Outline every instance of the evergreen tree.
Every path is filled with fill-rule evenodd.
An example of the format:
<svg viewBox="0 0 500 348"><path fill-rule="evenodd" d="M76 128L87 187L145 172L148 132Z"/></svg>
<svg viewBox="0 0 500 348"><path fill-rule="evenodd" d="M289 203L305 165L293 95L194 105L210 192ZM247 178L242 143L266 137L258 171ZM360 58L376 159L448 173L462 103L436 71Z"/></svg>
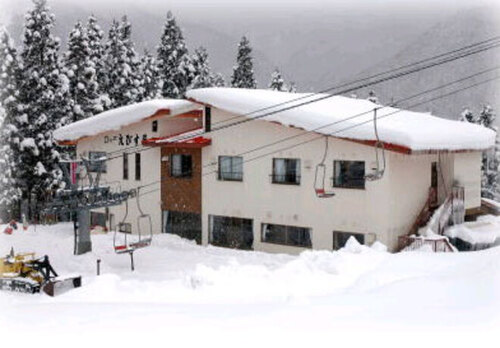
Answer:
<svg viewBox="0 0 500 348"><path fill-rule="evenodd" d="M478 122L479 123L485 127L489 128L493 128L493 123L496 117L491 106L489 105L485 105L480 113L479 117Z"/></svg>
<svg viewBox="0 0 500 348"><path fill-rule="evenodd" d="M73 103L73 122L89 117L104 110L101 99L99 97L99 86L97 80L97 74L95 64L91 57L91 53L87 31L80 22L77 22L73 30L69 33L68 50L65 57L66 73L69 79L69 90Z"/></svg>
<svg viewBox="0 0 500 348"><path fill-rule="evenodd" d="M141 88L141 100L149 100L161 97L161 82L159 78L159 70L155 58L145 49L144 55L141 60L141 71L143 78L143 82Z"/></svg>
<svg viewBox="0 0 500 348"><path fill-rule="evenodd" d="M269 85L269 89L276 91L286 91L286 87L280 71L276 68L273 72L271 76L271 81Z"/></svg>
<svg viewBox="0 0 500 348"><path fill-rule="evenodd" d="M181 29L177 24L175 18L170 11L167 14L167 18L163 28L160 43L157 48L157 55L158 67L160 71L160 78L163 82L162 89L162 96L170 98L179 98L183 97L192 80L193 68L191 64Z"/></svg>
<svg viewBox="0 0 500 348"><path fill-rule="evenodd" d="M372 102L376 104L380 103L379 102L377 97L374 91L372 89L369 93L369 95L367 99Z"/></svg>
<svg viewBox="0 0 500 348"><path fill-rule="evenodd" d="M60 43L51 33L54 25L55 17L49 10L46 0L33 0L34 8L25 15L25 26L23 38L23 49L21 53L22 63L22 79L19 89L20 109L25 122L20 130L20 149L19 160L21 164L16 170L23 193L23 197L30 202L33 196L38 202L44 198L50 189L60 187L62 176L58 166L59 153L56 149L52 136L53 130L63 125L71 119L72 110L71 101L69 97L69 81L63 73L58 54Z"/></svg>
<svg viewBox="0 0 500 348"><path fill-rule="evenodd" d="M115 19L112 23L106 45L105 71L106 75L106 90L111 101L111 107L114 108L134 103L140 100L141 96L141 87L142 83L140 75L140 62L135 51L131 37L131 25L125 15L119 24Z"/></svg>
<svg viewBox="0 0 500 348"><path fill-rule="evenodd" d="M233 73L231 79L231 86L238 88L249 88L256 89L256 82L254 77L253 66L252 49L250 46L249 40L244 36L243 36L238 46L237 59L237 65L233 69Z"/></svg>
<svg viewBox="0 0 500 348"><path fill-rule="evenodd" d="M291 82L289 87L288 90L289 93L295 93L297 92L297 88L295 83L293 82Z"/></svg>
<svg viewBox="0 0 500 348"><path fill-rule="evenodd" d="M226 83L224 78L222 74L220 73L216 73L213 77L213 86L216 87L225 87Z"/></svg>
<svg viewBox="0 0 500 348"><path fill-rule="evenodd" d="M194 52L192 59L192 64L194 71L194 78L190 86L190 89L203 88L210 87L214 86L215 78L212 74L209 65L208 54L205 48L199 46Z"/></svg>
<svg viewBox="0 0 500 348"><path fill-rule="evenodd" d="M18 165L19 135L20 122L22 118L18 110L19 104L19 94L18 87L22 78L17 53L13 42L5 29L0 28L0 202L1 218L8 219L14 218L13 213L21 197L21 194L17 180L16 174Z"/></svg>
<svg viewBox="0 0 500 348"><path fill-rule="evenodd" d="M476 123L476 122L475 118L473 114L469 109L470 108L465 108L462 112L459 120L463 122Z"/></svg>
<svg viewBox="0 0 500 348"><path fill-rule="evenodd" d="M111 107L111 102L105 89L107 80L105 68L105 55L103 43L104 32L100 28L94 15L91 15L88 19L86 29L88 40L88 46L90 57L96 71L96 79L100 103L105 111Z"/></svg>

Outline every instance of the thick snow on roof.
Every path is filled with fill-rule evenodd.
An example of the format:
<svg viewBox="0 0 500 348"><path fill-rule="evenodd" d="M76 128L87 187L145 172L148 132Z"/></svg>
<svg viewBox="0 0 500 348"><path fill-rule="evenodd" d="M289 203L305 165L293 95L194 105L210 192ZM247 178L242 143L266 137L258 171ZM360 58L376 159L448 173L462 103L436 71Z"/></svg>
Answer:
<svg viewBox="0 0 500 348"><path fill-rule="evenodd" d="M57 141L73 141L86 136L93 136L103 132L117 130L123 127L140 121L153 115L160 110L168 111L168 115L175 115L201 108L196 104L185 100L167 99L157 99L138 103L118 108L104 112L94 116L68 125L54 131L54 139Z"/></svg>
<svg viewBox="0 0 500 348"><path fill-rule="evenodd" d="M377 107L382 107L377 111L378 119L377 123L380 140L384 142L405 147L414 151L425 150L481 150L493 146L495 142L495 132L480 126L468 123L444 119L425 113L415 112L377 105L367 100L350 98L339 96L336 96L261 118L268 121L275 121L288 126L293 126L324 134L330 134L340 138L346 138L358 140L376 140L373 123L373 110ZM191 100L210 105L235 114L244 115L257 110L293 100L297 98L302 99L246 116L252 118L270 112L320 98L327 94L317 94L313 96L309 94L291 93L263 90L227 88L207 88L188 91L187 95ZM345 121L341 120L350 117L354 118ZM360 114L364 114L358 117L352 117Z"/></svg>

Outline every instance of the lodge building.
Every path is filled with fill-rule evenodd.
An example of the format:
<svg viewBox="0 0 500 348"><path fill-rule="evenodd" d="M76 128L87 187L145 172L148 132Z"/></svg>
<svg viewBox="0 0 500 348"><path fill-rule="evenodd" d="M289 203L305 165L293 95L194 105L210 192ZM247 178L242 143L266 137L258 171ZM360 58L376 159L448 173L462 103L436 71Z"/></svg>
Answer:
<svg viewBox="0 0 500 348"><path fill-rule="evenodd" d="M395 251L398 237L411 231L424 206L432 199L436 207L459 188L465 213L473 213L481 205L481 153L495 144L495 132L478 126L434 117L430 115L380 106L369 101L337 96L285 111L271 108L275 104L290 103L307 95L268 91L225 88L209 88L189 91L186 100L156 100L116 109L59 129L54 135L59 144L76 146L77 156L100 157L104 155L109 159L102 177L103 183L121 188L141 187L139 196L144 210L152 216L154 232L176 234L202 244L271 252L297 253L309 249L339 249L351 235L366 245L379 240ZM122 206L96 210L92 216L100 224L112 230L120 223L130 224L133 233L137 212L134 202L129 202L127 210ZM375 133L373 118L376 111L378 129ZM80 175L83 185L86 175Z"/></svg>

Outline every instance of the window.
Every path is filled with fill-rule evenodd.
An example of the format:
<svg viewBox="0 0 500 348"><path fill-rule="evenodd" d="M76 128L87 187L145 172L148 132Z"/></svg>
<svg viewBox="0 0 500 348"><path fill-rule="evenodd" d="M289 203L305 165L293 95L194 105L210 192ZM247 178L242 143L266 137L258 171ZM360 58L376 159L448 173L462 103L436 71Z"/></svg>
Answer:
<svg viewBox="0 0 500 348"><path fill-rule="evenodd" d="M90 223L92 227L97 226L106 227L106 214L97 212L91 212L90 215Z"/></svg>
<svg viewBox="0 0 500 348"><path fill-rule="evenodd" d="M135 179L136 181L140 181L141 179L141 155L140 153L136 153L135 156Z"/></svg>
<svg viewBox="0 0 500 348"><path fill-rule="evenodd" d="M213 245L231 248L250 250L253 245L253 220L249 219L221 216L217 216L209 215L209 243Z"/></svg>
<svg viewBox="0 0 500 348"><path fill-rule="evenodd" d="M192 177L192 159L191 155L177 154L173 154L171 157L171 177Z"/></svg>
<svg viewBox="0 0 500 348"><path fill-rule="evenodd" d="M273 167L272 182L278 184L287 184L300 185L300 159L291 159L273 158Z"/></svg>
<svg viewBox="0 0 500 348"><path fill-rule="evenodd" d="M183 238L194 240L199 244L201 244L201 214L195 213L186 212L168 211L163 211L164 225L164 232L167 233L175 234Z"/></svg>
<svg viewBox="0 0 500 348"><path fill-rule="evenodd" d="M129 170L128 157L128 153L124 153L123 156L123 178L124 180L128 180L129 178Z"/></svg>
<svg viewBox="0 0 500 348"><path fill-rule="evenodd" d="M211 130L211 108L207 106L205 108L205 132L210 132Z"/></svg>
<svg viewBox="0 0 500 348"><path fill-rule="evenodd" d="M360 244L364 244L365 242L365 236L364 234L356 233L342 232L334 231L333 234L333 250L337 250L345 246L346 243L350 237L354 237Z"/></svg>
<svg viewBox="0 0 500 348"><path fill-rule="evenodd" d="M106 152L102 152L98 151L92 152L93 151L89 152L89 171L92 172L97 172L106 173L107 166L106 163L106 156L107 158Z"/></svg>
<svg viewBox="0 0 500 348"><path fill-rule="evenodd" d="M158 130L158 120L154 120L153 122L152 120L152 132L157 132Z"/></svg>
<svg viewBox="0 0 500 348"><path fill-rule="evenodd" d="M346 188L365 189L365 163L362 161L334 161L334 169L333 186L335 187Z"/></svg>
<svg viewBox="0 0 500 348"><path fill-rule="evenodd" d="M292 226L279 225L263 223L262 226L262 233L261 238L262 242L286 245L292 246L305 247L312 247L310 232L311 230L307 228Z"/></svg>
<svg viewBox="0 0 500 348"><path fill-rule="evenodd" d="M226 181L243 181L243 157L225 156L219 156L219 162L218 179Z"/></svg>

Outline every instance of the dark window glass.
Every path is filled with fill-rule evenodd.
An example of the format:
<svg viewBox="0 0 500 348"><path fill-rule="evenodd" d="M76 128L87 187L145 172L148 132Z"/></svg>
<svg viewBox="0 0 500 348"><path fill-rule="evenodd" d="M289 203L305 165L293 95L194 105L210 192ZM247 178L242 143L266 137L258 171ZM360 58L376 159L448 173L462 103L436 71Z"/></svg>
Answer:
<svg viewBox="0 0 500 348"><path fill-rule="evenodd" d="M334 171L333 186L343 188L350 188L365 189L365 163L362 161L334 161Z"/></svg>
<svg viewBox="0 0 500 348"><path fill-rule="evenodd" d="M183 154L172 154L171 157L171 177L192 177L192 156Z"/></svg>
<svg viewBox="0 0 500 348"><path fill-rule="evenodd" d="M106 216L104 213L92 212L91 213L90 218L91 222L91 226L97 226L106 227Z"/></svg>
<svg viewBox="0 0 500 348"><path fill-rule="evenodd" d="M201 244L201 215L196 213L183 212L171 211L164 211L165 233L170 233L175 234L183 238L194 240L199 244Z"/></svg>
<svg viewBox="0 0 500 348"><path fill-rule="evenodd" d="M269 224L264 223L262 226L262 231L261 238L262 242L272 243L292 246L307 247L312 247L311 238L310 233L311 229L307 228L292 226Z"/></svg>
<svg viewBox="0 0 500 348"><path fill-rule="evenodd" d="M295 159L273 158L273 167L272 182L279 184L289 184L300 185L300 159Z"/></svg>
<svg viewBox="0 0 500 348"><path fill-rule="evenodd" d="M152 132L157 132L158 130L158 120L154 120L153 122L152 120Z"/></svg>
<svg viewBox="0 0 500 348"><path fill-rule="evenodd" d="M106 173L107 167L106 156L106 152L94 151L96 152L89 152L89 171L92 172L97 172Z"/></svg>
<svg viewBox="0 0 500 348"><path fill-rule="evenodd" d="M206 108L205 106L205 130L206 132L210 132L211 130L211 108L207 106Z"/></svg>
<svg viewBox="0 0 500 348"><path fill-rule="evenodd" d="M232 248L250 250L253 246L253 220L240 218L221 216L217 216L209 215L209 243L213 245Z"/></svg>
<svg viewBox="0 0 500 348"><path fill-rule="evenodd" d="M129 168L128 155L129 154L125 153L123 155L123 178L124 180L128 180L129 178Z"/></svg>
<svg viewBox="0 0 500 348"><path fill-rule="evenodd" d="M135 180L139 181L140 179L141 181L141 155L140 153L136 153L135 156Z"/></svg>
<svg viewBox="0 0 500 348"><path fill-rule="evenodd" d="M342 232L334 231L333 234L333 250L337 250L345 246L346 243L350 237L354 237L360 244L364 244L365 242L365 238L364 234L356 233Z"/></svg>
<svg viewBox="0 0 500 348"><path fill-rule="evenodd" d="M227 156L219 156L219 167L218 176L219 180L232 181L243 181L243 157Z"/></svg>

